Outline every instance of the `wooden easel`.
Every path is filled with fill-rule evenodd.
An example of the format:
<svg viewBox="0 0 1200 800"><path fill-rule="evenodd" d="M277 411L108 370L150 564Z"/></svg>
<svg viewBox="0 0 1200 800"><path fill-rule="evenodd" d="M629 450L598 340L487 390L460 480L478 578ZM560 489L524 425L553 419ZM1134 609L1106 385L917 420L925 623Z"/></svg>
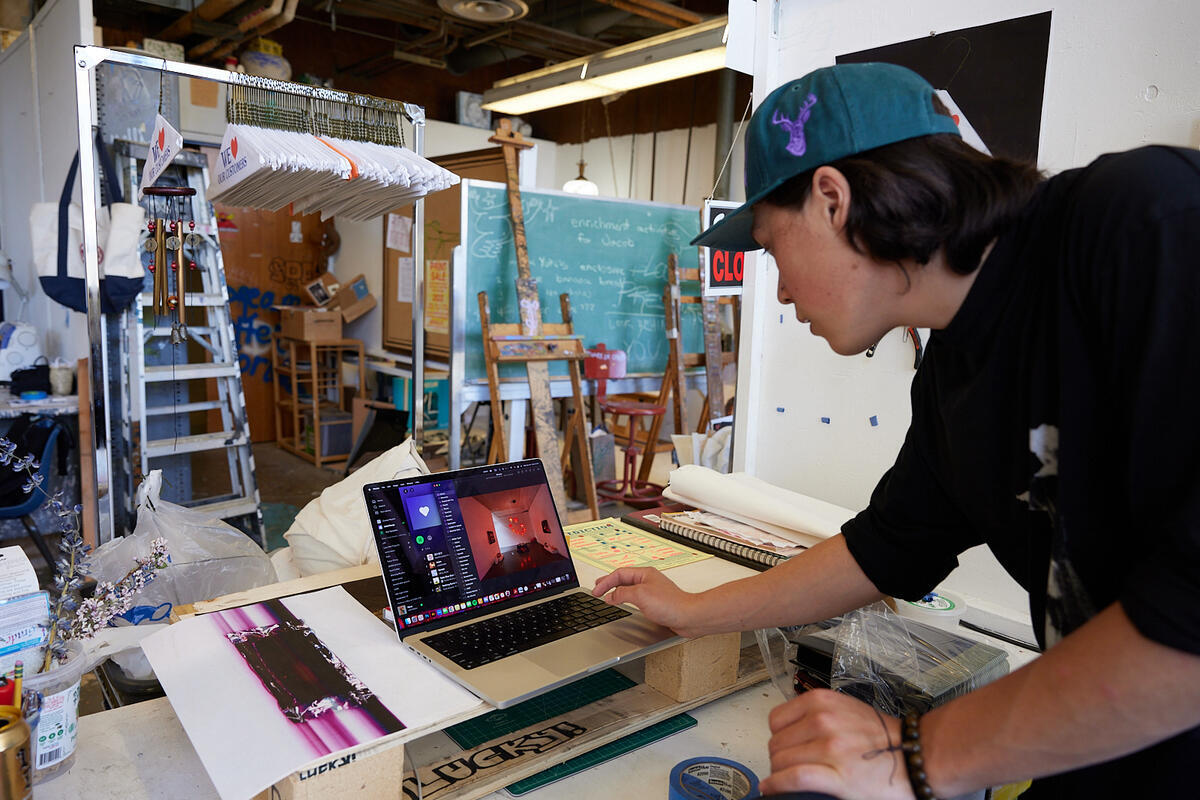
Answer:
<svg viewBox="0 0 1200 800"><path fill-rule="evenodd" d="M565 465L574 451L582 454L576 466L593 518L599 517L583 403L580 364L586 356L580 337L573 333L568 295L559 296L564 321L560 324L543 324L536 280L531 276L518 178L519 151L533 146L512 129L509 119L502 119L496 134L488 140L502 146L505 158L507 190L518 271L516 289L521 323L491 325L487 292L478 293L482 333L494 431L489 463L501 461L507 451L504 440L499 381L499 363L525 363L529 383L531 414L540 458L543 462L557 508L565 515L567 506L563 475ZM567 424L565 444L560 459L548 366L549 361L567 361L573 391L574 411Z"/></svg>
<svg viewBox="0 0 1200 800"><path fill-rule="evenodd" d="M668 255L668 278L663 295L665 325L669 347L669 357L658 402L665 406L668 394L672 399L674 429L678 434L690 431L686 400L686 368L701 366L705 369L705 400L695 432L704 433L714 420L724 415L725 404L722 370L725 365L736 360L736 342L733 352L722 350L719 314L720 304L734 304L735 330L739 327L739 308L734 297L706 297L682 294L680 286L683 281L701 281L700 269L680 268L675 253ZM701 304L704 351L697 353L682 350L682 309L685 304ZM648 434L648 442L657 441L662 418L658 417L654 421ZM637 479L648 480L650 466L644 461Z"/></svg>

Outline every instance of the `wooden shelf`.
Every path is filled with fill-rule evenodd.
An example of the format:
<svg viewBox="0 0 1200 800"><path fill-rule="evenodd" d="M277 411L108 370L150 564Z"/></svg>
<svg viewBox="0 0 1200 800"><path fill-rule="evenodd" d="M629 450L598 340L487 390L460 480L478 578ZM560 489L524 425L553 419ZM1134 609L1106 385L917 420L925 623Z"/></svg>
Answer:
<svg viewBox="0 0 1200 800"><path fill-rule="evenodd" d="M352 339L317 342L279 337L271 343L276 442L283 449L321 466L347 460L348 452L322 453L322 430L335 423L349 424L349 418L339 420L323 419L321 415L336 411L349 415L343 391L343 364L349 357L357 366L359 391L365 386L364 350L361 341ZM312 429L312 451L304 445L306 418ZM307 388L307 397L297 397L295 393L301 387ZM289 388L282 385L284 377L289 379Z"/></svg>

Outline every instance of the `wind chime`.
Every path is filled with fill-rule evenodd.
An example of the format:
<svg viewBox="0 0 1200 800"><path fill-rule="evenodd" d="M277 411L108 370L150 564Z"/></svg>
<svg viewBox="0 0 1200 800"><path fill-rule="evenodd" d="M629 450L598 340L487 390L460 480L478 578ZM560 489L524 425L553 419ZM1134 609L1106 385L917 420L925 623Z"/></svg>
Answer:
<svg viewBox="0 0 1200 800"><path fill-rule="evenodd" d="M154 255L147 268L153 274L152 309L156 324L161 317L170 320L172 345L181 343L187 339L186 316L186 271L198 269L195 257L204 238L195 232L196 223L192 213L192 203L182 199L196 195L196 189L187 187L152 186L144 189L144 194L153 198L151 202L152 219L148 223L149 236L143 246Z"/></svg>

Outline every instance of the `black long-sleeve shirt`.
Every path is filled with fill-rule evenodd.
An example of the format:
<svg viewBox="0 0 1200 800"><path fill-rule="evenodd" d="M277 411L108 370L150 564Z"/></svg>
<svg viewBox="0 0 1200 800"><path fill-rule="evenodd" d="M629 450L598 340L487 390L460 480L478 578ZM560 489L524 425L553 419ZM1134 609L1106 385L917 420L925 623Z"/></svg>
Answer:
<svg viewBox="0 0 1200 800"><path fill-rule="evenodd" d="M1029 592L1034 629L1049 647L1113 602L1119 602L1136 628L1150 640L1200 655L1200 152L1175 148L1150 147L1102 157L1085 168L1063 173L1043 183L1016 224L998 239L950 326L932 334L912 388L912 423L897 460L875 488L869 507L843 527L849 549L869 578L884 593L914 599L933 587L956 566L959 552L986 543L1006 570ZM1200 755L1200 728L1141 753L1038 783L1039 797L1182 797L1195 790L1188 771Z"/></svg>

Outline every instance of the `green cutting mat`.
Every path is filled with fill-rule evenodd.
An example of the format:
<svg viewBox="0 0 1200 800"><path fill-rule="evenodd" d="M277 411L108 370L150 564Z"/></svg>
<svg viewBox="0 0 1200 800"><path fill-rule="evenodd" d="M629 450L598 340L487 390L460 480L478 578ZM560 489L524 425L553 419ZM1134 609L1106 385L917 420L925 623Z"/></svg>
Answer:
<svg viewBox="0 0 1200 800"><path fill-rule="evenodd" d="M508 708L494 711L447 728L445 732L462 748L466 750L553 717L575 710L595 701L634 686L635 682L614 670L608 669Z"/></svg>
<svg viewBox="0 0 1200 800"><path fill-rule="evenodd" d="M506 791L514 796L518 796L597 765L686 729L697 725L697 719L687 714L680 714L592 750L506 787Z"/></svg>
<svg viewBox="0 0 1200 800"><path fill-rule="evenodd" d="M633 686L635 682L611 668L506 709L494 711L451 727L445 731L455 743L466 750L555 716L564 714ZM594 766L697 724L694 718L686 714L680 714L583 754L511 785L506 790L513 795L520 795Z"/></svg>

